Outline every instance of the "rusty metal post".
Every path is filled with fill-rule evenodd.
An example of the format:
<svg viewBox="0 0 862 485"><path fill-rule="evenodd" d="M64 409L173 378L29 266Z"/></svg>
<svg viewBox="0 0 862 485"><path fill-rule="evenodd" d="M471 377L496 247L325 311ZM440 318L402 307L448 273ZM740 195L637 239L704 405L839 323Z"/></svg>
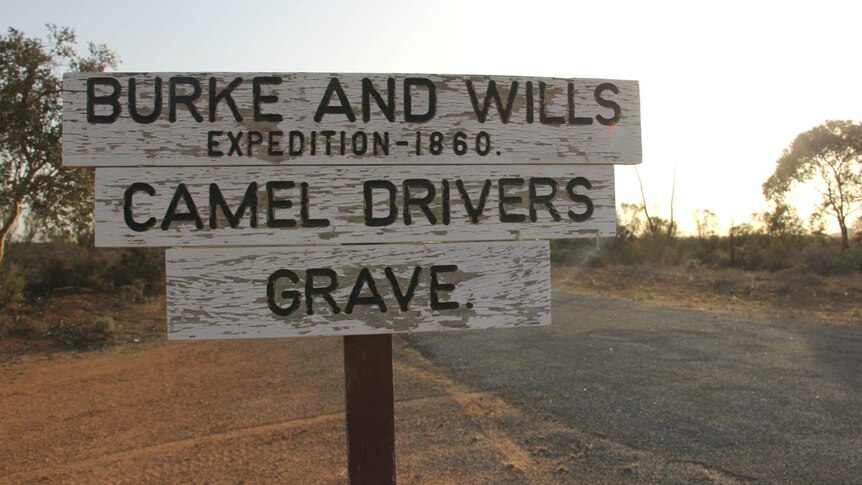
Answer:
<svg viewBox="0 0 862 485"><path fill-rule="evenodd" d="M392 356L392 339L391 334L344 336L344 352L349 485L383 485L396 484L394 427L394 406Z"/></svg>

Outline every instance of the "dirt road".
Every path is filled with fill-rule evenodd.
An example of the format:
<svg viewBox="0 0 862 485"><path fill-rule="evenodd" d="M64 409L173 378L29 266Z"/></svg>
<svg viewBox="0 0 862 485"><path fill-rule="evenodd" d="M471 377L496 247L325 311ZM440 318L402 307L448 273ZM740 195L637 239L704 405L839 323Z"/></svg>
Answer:
<svg viewBox="0 0 862 485"><path fill-rule="evenodd" d="M557 293L554 297L552 327L410 336L394 340L398 477L401 483L729 483L753 481L768 483L858 483L862 470L862 328L788 324L664 308L625 301ZM336 337L270 340L131 344L96 352L31 354L4 361L0 373L0 483L346 483L341 340Z"/></svg>

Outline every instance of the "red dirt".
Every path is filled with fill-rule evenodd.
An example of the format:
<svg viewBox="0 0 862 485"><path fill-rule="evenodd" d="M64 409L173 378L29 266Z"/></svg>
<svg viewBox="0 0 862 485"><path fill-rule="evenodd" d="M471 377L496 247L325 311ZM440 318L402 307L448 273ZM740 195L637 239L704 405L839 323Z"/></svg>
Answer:
<svg viewBox="0 0 862 485"><path fill-rule="evenodd" d="M101 295L83 294L50 300L30 319L36 328L48 328L48 319L90 319L111 314L127 331L111 346L82 352L68 351L47 339L3 339L0 347L0 483L346 483L342 345L340 337L188 342L167 342L156 336L164 331L164 303L126 304ZM401 483L459 484L464 483L553 483L558 463L533 450L524 449L496 425L496 420L518 411L491 394L473 391L451 381L417 352L396 338L394 348L398 472ZM548 432L537 426L536 433Z"/></svg>

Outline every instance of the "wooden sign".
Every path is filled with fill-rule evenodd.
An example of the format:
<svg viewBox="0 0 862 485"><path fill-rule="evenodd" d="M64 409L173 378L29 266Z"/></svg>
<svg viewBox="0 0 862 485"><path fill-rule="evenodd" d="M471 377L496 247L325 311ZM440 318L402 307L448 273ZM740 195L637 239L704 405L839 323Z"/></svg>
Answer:
<svg viewBox="0 0 862 485"><path fill-rule="evenodd" d="M516 77L402 74L246 73L67 73L63 79L63 161L70 166L286 165L451 164L635 164L641 161L639 89L637 81Z"/></svg>
<svg viewBox="0 0 862 485"><path fill-rule="evenodd" d="M95 225L97 246L178 246L366 243L536 239L613 236L616 229L612 166L568 166L406 167L306 167L180 167L169 170L154 168L97 168Z"/></svg>
<svg viewBox="0 0 862 485"><path fill-rule="evenodd" d="M63 80L63 164L96 167L96 246L196 246L166 250L168 338L174 340L344 335L349 480L352 485L395 483L394 413L391 349L391 333L519 327L550 324L550 238L613 236L616 232L613 165L641 163L639 87L636 81L518 77L396 74L250 73L70 73Z"/></svg>
<svg viewBox="0 0 862 485"><path fill-rule="evenodd" d="M286 248L282 247L173 249L167 251L168 339L220 339L416 332L546 325L550 323L549 248L547 240L458 244L384 245Z"/></svg>

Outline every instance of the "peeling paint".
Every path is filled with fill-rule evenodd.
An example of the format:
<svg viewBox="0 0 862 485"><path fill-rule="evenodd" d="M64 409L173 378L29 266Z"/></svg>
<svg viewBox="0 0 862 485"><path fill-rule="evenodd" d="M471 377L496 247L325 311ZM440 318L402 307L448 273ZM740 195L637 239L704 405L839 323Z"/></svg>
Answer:
<svg viewBox="0 0 862 485"><path fill-rule="evenodd" d="M522 164L533 161L544 164L632 164L641 162L641 142L639 88L637 81L594 79L569 79L502 76L466 76L410 74L327 74L323 73L269 74L241 73L67 73L63 82L63 162L71 166L173 166L182 165L215 166L242 165L407 165ZM282 132L300 131L307 137L325 130L390 134L390 154L354 153L351 149L326 155L321 144L313 157L308 149L300 156L270 153L262 143L252 155L214 156L207 151L208 132ZM121 82L120 117L112 123L91 123L87 121L86 79L109 76ZM422 77L434 82L437 100L435 117L423 122L405 122L402 81L409 77ZM535 92L540 82L546 83L547 115L568 117L566 84L573 83L575 113L595 119L590 125L541 124L538 92L534 93L533 121L528 123L525 82L533 82ZM168 78L179 75L194 77L201 83L201 95L193 104L204 121L196 122L183 104L178 105L176 122L168 122ZM394 121L388 121L372 101L368 122L362 120L362 78L368 78L378 90L385 89L387 77L396 78ZM483 104L489 83L493 80L506 101L513 81L521 86L512 103L510 119L504 124L493 100L485 122L480 122L467 89L466 80L472 81L479 104ZM163 102L160 117L149 125L132 121L126 105L128 80L135 77L139 93L137 104L143 114L150 113L155 77L163 79ZM331 77L338 77L357 120L352 122L342 114L326 114L319 123L313 120ZM251 81L256 76L280 76L282 84L264 87L267 95L278 96L277 101L263 104L266 112L282 115L282 121L255 121ZM209 121L208 84L210 77L215 77L219 91L239 76L244 82L231 93L243 120L237 121L223 101L216 108L214 121ZM592 95L598 86L611 81L620 92L607 95L622 108L618 124L609 127L597 122L597 116L609 116L608 108L598 106ZM492 150L483 156L472 147L462 156L453 155L453 135L460 130L472 141L483 131L490 135ZM445 147L439 156L428 151L427 138L433 131L445 134ZM417 131L426 145L417 154L415 143ZM96 95L110 95L107 88L97 85ZM222 148L226 148L227 138L221 137ZM396 141L408 142L396 147ZM161 147L152 148L156 140Z"/></svg>
<svg viewBox="0 0 862 485"><path fill-rule="evenodd" d="M272 247L171 249L166 252L169 339L246 338L377 333L420 332L459 329L481 329L550 324L549 244L545 241L407 245L385 245L287 248ZM315 302L315 314L307 315L302 307L289 316L278 316L267 307L267 279L276 269L291 269L300 276L308 268L332 268L338 276L339 286L331 295L342 310L335 314L319 296ZM357 306L351 315L342 311L361 268L368 268L387 307L384 313L375 305ZM459 271L442 276L444 283L454 284L454 290L438 293L443 300L461 304L456 310L431 310L429 266L456 264ZM407 311L402 311L384 274L386 266L392 267L400 286L405 290L414 267L424 267ZM367 286L362 295L369 295Z"/></svg>

